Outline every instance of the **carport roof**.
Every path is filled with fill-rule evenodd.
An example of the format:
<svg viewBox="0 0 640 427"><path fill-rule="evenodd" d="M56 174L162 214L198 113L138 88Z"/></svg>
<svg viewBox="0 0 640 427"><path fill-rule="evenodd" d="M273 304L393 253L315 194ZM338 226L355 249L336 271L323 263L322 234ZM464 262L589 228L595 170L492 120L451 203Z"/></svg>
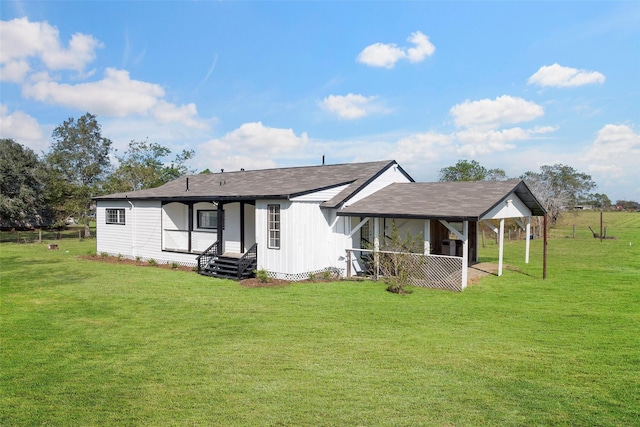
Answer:
<svg viewBox="0 0 640 427"><path fill-rule="evenodd" d="M511 194L516 194L520 199L531 211L534 216L543 216L546 212L525 183L520 180L510 180L506 181L449 182L427 183L394 183L355 203L337 212L341 216L403 218L459 220L479 220L496 206L508 199Z"/></svg>

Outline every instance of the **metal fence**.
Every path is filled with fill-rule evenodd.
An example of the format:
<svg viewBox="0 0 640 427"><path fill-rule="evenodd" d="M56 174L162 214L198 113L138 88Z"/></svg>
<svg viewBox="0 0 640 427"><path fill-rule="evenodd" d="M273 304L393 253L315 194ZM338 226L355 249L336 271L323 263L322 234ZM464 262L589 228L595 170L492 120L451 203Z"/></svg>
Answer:
<svg viewBox="0 0 640 427"><path fill-rule="evenodd" d="M0 243L23 243L48 242L66 239L72 239L85 240L85 229L79 227L60 230L35 230L19 231L15 230L9 231L4 231L0 232ZM92 238L96 238L96 229L94 227L90 229Z"/></svg>
<svg viewBox="0 0 640 427"><path fill-rule="evenodd" d="M404 261L408 265L409 273L408 282L414 286L460 291L463 289L462 279L463 257L436 255L429 255L410 253L402 253ZM358 260L354 257L353 253L358 252L369 255L373 255L375 251L363 249L347 249L347 277L351 277L353 269L357 274L378 277L379 271L370 271L362 266ZM398 254L397 252L379 251L380 256L392 256ZM352 262L358 263L357 268ZM372 269L376 267L371 265Z"/></svg>

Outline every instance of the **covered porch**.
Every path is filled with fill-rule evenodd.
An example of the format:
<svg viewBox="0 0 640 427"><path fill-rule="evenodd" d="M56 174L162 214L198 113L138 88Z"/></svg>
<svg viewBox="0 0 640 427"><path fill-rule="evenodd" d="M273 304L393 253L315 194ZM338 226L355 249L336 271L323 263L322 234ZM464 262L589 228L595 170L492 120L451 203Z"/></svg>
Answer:
<svg viewBox="0 0 640 427"><path fill-rule="evenodd" d="M255 200L214 200L208 201L198 200L162 201L162 251L195 254L199 273L218 277L243 278L250 276L255 268L257 257L255 225Z"/></svg>
<svg viewBox="0 0 640 427"><path fill-rule="evenodd" d="M526 239L525 262L529 263L531 230L531 216L544 215L544 210L522 181L504 181L500 182L462 182L419 184L393 184L373 195L338 212L338 216L351 217L351 228L348 234L351 247L347 248L347 276L368 270L375 277L379 276L379 257L384 254L390 223L400 232L420 237L424 246L410 253L414 260L410 280L413 285L461 291L467 287L469 274L468 267L478 261L478 231L482 222L497 234L499 247L497 275L502 276L503 264L505 219L512 218L525 232Z"/></svg>

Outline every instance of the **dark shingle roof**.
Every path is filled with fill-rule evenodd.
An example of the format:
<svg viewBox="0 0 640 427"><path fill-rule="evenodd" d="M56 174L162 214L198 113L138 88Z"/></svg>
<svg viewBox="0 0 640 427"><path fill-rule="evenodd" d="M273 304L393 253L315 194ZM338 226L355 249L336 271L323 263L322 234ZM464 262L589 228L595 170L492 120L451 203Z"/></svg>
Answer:
<svg viewBox="0 0 640 427"><path fill-rule="evenodd" d="M525 203L535 216L544 215L545 211L523 181L510 180L508 181L455 182L421 183L394 183L359 201L339 211L337 215L348 216L367 216L397 218L425 218L459 220L477 220L498 204L502 202L513 192Z"/></svg>
<svg viewBox="0 0 640 427"><path fill-rule="evenodd" d="M192 175L180 178L153 189L119 193L96 197L96 200L135 199L166 200L249 200L272 198L290 198L329 188L351 184L330 201L335 207L347 199L364 185L389 168L397 163L392 160L374 162L285 168ZM186 191L188 178L188 191Z"/></svg>

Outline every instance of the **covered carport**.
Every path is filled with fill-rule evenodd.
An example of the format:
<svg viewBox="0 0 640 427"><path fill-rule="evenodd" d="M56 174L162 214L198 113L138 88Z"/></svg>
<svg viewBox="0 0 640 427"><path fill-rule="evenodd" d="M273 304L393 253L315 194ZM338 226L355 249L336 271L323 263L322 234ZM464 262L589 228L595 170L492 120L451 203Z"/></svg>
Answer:
<svg viewBox="0 0 640 427"><path fill-rule="evenodd" d="M336 215L347 217L357 217L363 219L352 228L349 236L353 236L362 225L373 223L374 250L380 249L380 240L385 238L384 225L387 221L412 220L421 220L423 225L421 232L424 239L424 255L428 257L446 257L459 258L460 278L459 291L467 287L467 267L478 260L478 243L477 232L479 223L484 220L498 235L499 252L498 275L502 275L505 219L512 218L525 230L526 240L525 262L529 262L531 230L531 217L545 215L545 210L525 183L520 180L503 181L414 183L393 183L369 196L341 209ZM425 277L427 286L434 281L429 277ZM497 227L488 221L493 220L500 222Z"/></svg>

